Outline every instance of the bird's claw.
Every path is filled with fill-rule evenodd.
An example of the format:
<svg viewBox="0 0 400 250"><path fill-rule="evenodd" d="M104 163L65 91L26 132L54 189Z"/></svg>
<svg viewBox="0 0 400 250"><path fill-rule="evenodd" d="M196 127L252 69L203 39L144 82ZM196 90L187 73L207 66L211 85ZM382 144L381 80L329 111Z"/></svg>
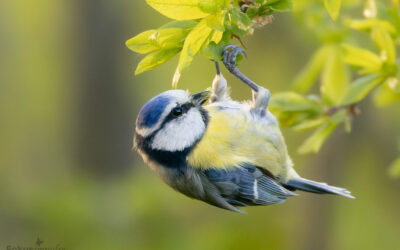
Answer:
<svg viewBox="0 0 400 250"><path fill-rule="evenodd" d="M241 48L234 45L227 45L223 50L223 62L226 68L234 75L242 81L252 89L253 93L253 98L252 111L257 113L262 116L265 116L266 110L268 106L270 99L270 92L266 89L258 85L252 81L240 72L237 67L236 62L237 55L241 54L247 57L246 52Z"/></svg>
<svg viewBox="0 0 400 250"><path fill-rule="evenodd" d="M257 92L259 88L259 86L244 75L238 70L236 63L236 59L238 54L241 54L247 57L247 55L245 51L241 48L234 45L229 45L224 47L223 52L223 62L228 71L234 75L247 85L254 91Z"/></svg>
<svg viewBox="0 0 400 250"><path fill-rule="evenodd" d="M238 53L239 54L241 54L247 57L245 50L237 46L233 45L228 45L224 47L223 52L223 62L226 68L232 73L234 72L237 67L236 61Z"/></svg>

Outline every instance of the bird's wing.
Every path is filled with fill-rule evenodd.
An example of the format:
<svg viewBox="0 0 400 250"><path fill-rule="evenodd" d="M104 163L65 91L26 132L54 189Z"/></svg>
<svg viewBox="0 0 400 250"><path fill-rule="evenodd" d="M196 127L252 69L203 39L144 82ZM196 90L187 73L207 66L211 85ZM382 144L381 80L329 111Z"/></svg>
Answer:
<svg viewBox="0 0 400 250"><path fill-rule="evenodd" d="M284 202L288 196L296 195L285 188L272 178L263 174L257 167L249 164L245 164L238 168L233 168L229 170L221 169L208 169L203 172L210 182L214 184L218 191L220 196L228 203L234 206L241 206L264 205L280 203Z"/></svg>
<svg viewBox="0 0 400 250"><path fill-rule="evenodd" d="M276 176L284 176L287 171L290 160L287 154L286 146L277 124L271 123L266 120L259 121L248 111L244 110L240 105L232 107L220 105L210 105L205 107L210 117L205 134L188 156L187 159L189 165L199 169L228 169L241 164L245 163L264 168Z"/></svg>

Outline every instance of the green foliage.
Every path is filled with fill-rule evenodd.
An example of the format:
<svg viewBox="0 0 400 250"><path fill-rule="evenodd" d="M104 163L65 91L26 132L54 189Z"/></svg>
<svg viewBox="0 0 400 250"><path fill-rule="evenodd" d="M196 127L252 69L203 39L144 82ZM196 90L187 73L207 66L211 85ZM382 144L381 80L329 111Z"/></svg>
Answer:
<svg viewBox="0 0 400 250"><path fill-rule="evenodd" d="M356 103L360 101L365 98L366 95L374 89L377 85L381 83L381 78L377 75L366 75L368 76L361 77L355 80L350 86L346 92L346 93L341 103L343 105L347 105Z"/></svg>
<svg viewBox="0 0 400 250"><path fill-rule="evenodd" d="M368 74L375 73L380 71L382 67L382 62L379 56L372 52L368 50L352 46L347 44L343 44L342 46L344 58L344 61L348 64L357 68L360 68L360 74Z"/></svg>
<svg viewBox="0 0 400 250"><path fill-rule="evenodd" d="M320 77L320 94L322 98L322 105L326 111L311 120L305 118L294 124L282 123L296 130L300 128L316 127L320 125L311 137L305 141L298 151L301 153L318 152L322 144L327 138L342 122L345 126L347 131L350 131L350 118L358 113L354 105L363 100L374 90L374 100L377 106L387 106L400 100L400 94L396 90L398 86L398 65L396 61L396 47L399 43L400 30L398 5L397 1L385 4L381 3L377 4L374 0L361 1L339 1L327 0L323 3L312 0L302 0L295 3L294 13L299 20L306 20L303 24L313 32L320 41L321 46L311 58L309 62L296 78L293 84L294 89L303 94L307 94ZM350 18L356 9L363 14L364 19L356 19ZM330 123L325 116L334 117L339 113L343 114L334 123ZM363 36L359 36L358 31L369 35L369 41ZM369 49L362 47L358 44L369 44ZM327 9L328 14L323 14L323 8ZM339 10L343 15L339 16Z"/></svg>
<svg viewBox="0 0 400 250"><path fill-rule="evenodd" d="M156 30L146 31L129 40L126 45L135 52L144 54L149 53L139 64L135 74L149 70L167 61L176 54L180 53L178 65L172 82L175 88L182 72L188 68L196 55L201 54L212 60L220 61L223 49L233 38L238 39L254 33L254 29L269 23L271 14L278 11L292 11L301 28L309 29L320 45L293 81L293 91L274 94L270 106L271 110L277 117L282 127L288 127L296 131L315 130L312 134L299 148L299 153L316 153L333 132L343 124L347 132L351 131L351 118L358 114L357 104L365 99L373 92L374 103L379 107L387 106L400 101L400 89L396 47L400 45L400 17L398 0L387 1L365 0L295 0L256 0L252 1L236 0L147 0L148 4L165 16L177 20Z"/></svg>
<svg viewBox="0 0 400 250"><path fill-rule="evenodd" d="M126 46L135 52L144 54L149 53L139 64L135 72L136 75L156 67L171 59L174 55L180 53L178 65L173 78L173 86L176 87L182 72L189 67L195 56L200 53L213 60L221 60L222 50L230 41L233 37L239 38L253 32L254 26L262 26L270 19L264 19L277 11L289 11L292 7L292 0L277 0L271 1L263 0L259 0L252 2L223 0L146 0L147 3L156 10L167 17L176 20L172 25L166 25L156 30L150 30L142 33L127 41Z"/></svg>
<svg viewBox="0 0 400 250"><path fill-rule="evenodd" d="M309 97L305 97L301 95L294 92L286 92L280 93L274 95L271 101L270 106L271 111L276 115L282 126L297 126L302 121L309 119L313 119L318 116L322 114L323 111L320 100L314 98L313 96Z"/></svg>
<svg viewBox="0 0 400 250"><path fill-rule="evenodd" d="M179 60L177 70L178 74L179 74L190 65L195 55L199 53L204 46L208 46L210 42L217 44L220 42L223 36L223 32L225 31L224 23L226 14L226 11L220 11L210 15L200 21L187 36L182 49ZM180 78L176 78L172 85L176 86L179 79Z"/></svg>
<svg viewBox="0 0 400 250"><path fill-rule="evenodd" d="M324 142L335 129L337 125L338 124L330 123L332 122L328 122L318 127L318 128L303 144L299 147L298 152L302 154L309 153L315 153L319 151L321 147Z"/></svg>
<svg viewBox="0 0 400 250"><path fill-rule="evenodd" d="M378 107L382 107L391 105L395 103L396 102L400 101L400 86L397 78L389 78L375 91L374 95L374 99L375 103Z"/></svg>
<svg viewBox="0 0 400 250"><path fill-rule="evenodd" d="M334 44L329 47L329 52L327 55L326 61L321 75L321 86L320 88L321 94L326 103L332 105L336 105L340 104L340 101L345 93L348 86L349 77L347 71L340 48Z"/></svg>
<svg viewBox="0 0 400 250"><path fill-rule="evenodd" d="M327 10L330 16L333 20L336 20L338 18L341 5L341 0L324 0L324 3Z"/></svg>
<svg viewBox="0 0 400 250"><path fill-rule="evenodd" d="M146 0L147 3L153 8L162 14L169 18L177 20L189 20L202 18L208 15L208 13L203 11L200 7L201 3L199 2L207 2L209 1L193 0Z"/></svg>

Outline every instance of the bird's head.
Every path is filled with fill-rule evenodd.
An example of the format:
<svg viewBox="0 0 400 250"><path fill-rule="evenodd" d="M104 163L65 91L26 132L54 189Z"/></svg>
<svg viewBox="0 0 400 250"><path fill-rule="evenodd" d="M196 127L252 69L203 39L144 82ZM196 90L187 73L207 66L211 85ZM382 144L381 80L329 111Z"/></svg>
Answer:
<svg viewBox="0 0 400 250"><path fill-rule="evenodd" d="M166 151L171 152L182 151L195 145L196 142L201 139L206 129L208 118L206 111L201 106L209 97L209 92L207 91L191 95L187 91L181 90L169 90L158 95L147 102L141 109L136 121L136 127L135 146L139 149L144 146L142 141L145 141L145 146L152 150Z"/></svg>

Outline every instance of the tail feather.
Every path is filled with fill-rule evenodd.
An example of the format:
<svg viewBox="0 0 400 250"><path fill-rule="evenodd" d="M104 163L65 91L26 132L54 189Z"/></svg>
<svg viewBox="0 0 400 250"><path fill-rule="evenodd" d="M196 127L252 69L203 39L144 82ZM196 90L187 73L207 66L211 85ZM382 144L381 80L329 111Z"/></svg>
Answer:
<svg viewBox="0 0 400 250"><path fill-rule="evenodd" d="M354 199L355 197L351 195L351 192L343 188L327 185L329 184L312 181L302 178L294 178L296 179L289 180L285 185L286 187L305 191L310 192L322 194L335 194Z"/></svg>

